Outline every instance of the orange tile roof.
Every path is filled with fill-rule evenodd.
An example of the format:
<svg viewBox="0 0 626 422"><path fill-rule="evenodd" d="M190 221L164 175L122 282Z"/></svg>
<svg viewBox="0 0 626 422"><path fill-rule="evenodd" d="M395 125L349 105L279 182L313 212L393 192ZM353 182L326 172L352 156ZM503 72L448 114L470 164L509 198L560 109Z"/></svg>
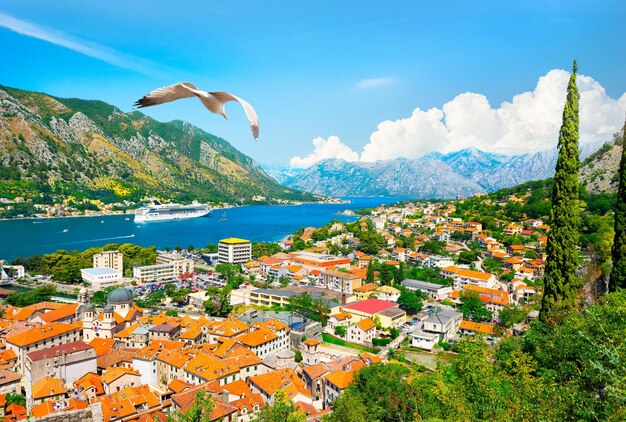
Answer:
<svg viewBox="0 0 626 422"><path fill-rule="evenodd" d="M61 380L46 376L34 385L32 387L32 395L33 399L37 400L59 395L67 392L66 388Z"/></svg>
<svg viewBox="0 0 626 422"><path fill-rule="evenodd" d="M102 338L96 337L88 344L95 349L97 356L101 356L109 352L116 342L116 339Z"/></svg>
<svg viewBox="0 0 626 422"><path fill-rule="evenodd" d="M160 351L156 357L156 359L171 366L178 368L182 368L186 363L194 357L194 355L188 352L174 349L165 349Z"/></svg>
<svg viewBox="0 0 626 422"><path fill-rule="evenodd" d="M82 330L82 322L78 321L70 324L60 323L55 322L41 326L41 327L31 329L11 337L6 338L6 342L13 344L19 347L23 347L40 342L44 340L62 335L74 331Z"/></svg>
<svg viewBox="0 0 626 422"><path fill-rule="evenodd" d="M53 322L70 317L75 315L78 304L74 303L75 304L68 304L58 308L52 311L41 314L39 317L43 321L48 323Z"/></svg>
<svg viewBox="0 0 626 422"><path fill-rule="evenodd" d="M307 366L303 368L303 372L306 373L311 380L314 380L324 375L329 372L329 369L322 363L318 363L318 364Z"/></svg>
<svg viewBox="0 0 626 422"><path fill-rule="evenodd" d="M137 370L129 368L123 367L108 367L101 377L104 384L109 384L122 377L127 375L132 376L136 376L140 377L141 373Z"/></svg>
<svg viewBox="0 0 626 422"><path fill-rule="evenodd" d="M478 333L487 334L491 334L491 335L495 334L495 325L491 324L483 323L479 323L466 320L462 320L460 324L460 329L470 330Z"/></svg>
<svg viewBox="0 0 626 422"><path fill-rule="evenodd" d="M465 277L469 278L482 280L486 281L490 279L493 275L489 273L487 273L476 271L463 269L461 270L456 272L456 275L461 277Z"/></svg>
<svg viewBox="0 0 626 422"><path fill-rule="evenodd" d="M332 372L325 376L326 380L342 390L346 389L353 380L354 378L354 370L350 370L346 371L342 371Z"/></svg>
<svg viewBox="0 0 626 422"><path fill-rule="evenodd" d="M92 388L94 389L97 396L104 394L104 390L102 382L100 376L92 372L90 372L77 379L74 383L75 388L85 390Z"/></svg>
<svg viewBox="0 0 626 422"><path fill-rule="evenodd" d="M252 391L246 382L242 380L238 380L227 384L222 387L222 389L228 391L229 394L241 397L249 396L252 395Z"/></svg>
<svg viewBox="0 0 626 422"><path fill-rule="evenodd" d="M179 393L188 388L192 387L194 385L179 379L174 379L168 384L168 388L175 393Z"/></svg>
<svg viewBox="0 0 626 422"><path fill-rule="evenodd" d="M376 290L378 287L378 286L372 283L368 283L358 287L354 288L353 290L357 292L368 292Z"/></svg>
<svg viewBox="0 0 626 422"><path fill-rule="evenodd" d="M334 315L333 315L338 321L342 321L347 319L351 319L352 317L353 316L349 313L345 311L342 311L338 313Z"/></svg>
<svg viewBox="0 0 626 422"><path fill-rule="evenodd" d="M290 368L284 368L282 369L251 377L248 380L270 396L280 389L283 389L288 397L292 397L296 394L300 393L310 397L310 393L306 389L302 380L300 380L294 370Z"/></svg>
<svg viewBox="0 0 626 422"><path fill-rule="evenodd" d="M21 308L13 307L9 308L10 312L6 312L3 318L7 319L20 321L24 321L28 319L37 312L44 312L47 310L54 310L66 305L52 302L43 302L35 304L31 305Z"/></svg>
<svg viewBox="0 0 626 422"><path fill-rule="evenodd" d="M376 328L376 324L372 319L368 318L364 318L357 323L356 324L358 327L364 331L368 331L374 328Z"/></svg>
<svg viewBox="0 0 626 422"><path fill-rule="evenodd" d="M305 346L306 345L311 346L319 345L321 343L317 339L311 338L304 341Z"/></svg>
<svg viewBox="0 0 626 422"><path fill-rule="evenodd" d="M185 366L186 371L208 381L218 380L233 374L239 372L239 368L235 365L231 365L213 356L204 353L200 353L189 361Z"/></svg>
<svg viewBox="0 0 626 422"><path fill-rule="evenodd" d="M268 329L262 327L252 332L245 334L238 339L241 343L249 347L256 347L274 340L279 337L276 334Z"/></svg>

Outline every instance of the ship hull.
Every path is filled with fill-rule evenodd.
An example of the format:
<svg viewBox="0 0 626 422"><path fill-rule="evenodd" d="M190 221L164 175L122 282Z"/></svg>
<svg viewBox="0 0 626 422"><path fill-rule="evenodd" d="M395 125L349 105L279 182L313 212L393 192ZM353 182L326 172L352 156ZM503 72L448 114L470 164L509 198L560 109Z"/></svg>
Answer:
<svg viewBox="0 0 626 422"><path fill-rule="evenodd" d="M188 211L182 210L178 211L158 212L139 212L135 214L134 221L138 223L164 221L183 220L204 217L210 213L211 209L207 208L207 209Z"/></svg>

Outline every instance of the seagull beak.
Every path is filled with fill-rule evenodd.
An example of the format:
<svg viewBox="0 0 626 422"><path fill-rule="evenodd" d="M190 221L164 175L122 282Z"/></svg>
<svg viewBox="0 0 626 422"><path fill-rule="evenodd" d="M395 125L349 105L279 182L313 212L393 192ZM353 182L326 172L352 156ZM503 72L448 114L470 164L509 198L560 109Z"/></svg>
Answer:
<svg viewBox="0 0 626 422"><path fill-rule="evenodd" d="M228 119L228 118L225 112L224 112L220 114L223 116L227 121Z"/></svg>

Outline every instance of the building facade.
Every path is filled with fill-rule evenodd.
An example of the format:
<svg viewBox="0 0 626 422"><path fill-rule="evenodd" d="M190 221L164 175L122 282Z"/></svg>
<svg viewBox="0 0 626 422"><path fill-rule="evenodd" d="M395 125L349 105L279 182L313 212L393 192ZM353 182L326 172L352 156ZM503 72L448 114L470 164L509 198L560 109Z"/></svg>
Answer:
<svg viewBox="0 0 626 422"><path fill-rule="evenodd" d="M251 242L248 240L236 238L227 238L219 241L218 248L218 261L221 263L240 264L244 264L252 259L252 249Z"/></svg>

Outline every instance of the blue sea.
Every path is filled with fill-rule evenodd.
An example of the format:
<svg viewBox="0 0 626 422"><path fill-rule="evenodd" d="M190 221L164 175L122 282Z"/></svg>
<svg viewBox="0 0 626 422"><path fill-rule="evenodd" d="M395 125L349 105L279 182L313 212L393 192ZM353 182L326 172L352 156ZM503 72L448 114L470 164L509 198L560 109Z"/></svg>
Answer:
<svg viewBox="0 0 626 422"><path fill-rule="evenodd" d="M338 216L337 213L346 209L368 208L399 201L406 198L345 198L352 202L348 204L307 204L295 206L251 206L212 211L211 216L188 220L142 223L134 223L132 214L124 215L72 218L37 219L20 219L0 221L0 259L12 260L16 257L47 253L61 249L68 250L82 250L111 243L130 243L146 246L154 245L160 248L180 246L185 248L189 246L202 247L226 237L240 237L256 242L268 242L277 241L292 233L299 228L309 226L319 227L335 219L343 221L355 221L357 217ZM226 220L220 221L225 214Z"/></svg>

